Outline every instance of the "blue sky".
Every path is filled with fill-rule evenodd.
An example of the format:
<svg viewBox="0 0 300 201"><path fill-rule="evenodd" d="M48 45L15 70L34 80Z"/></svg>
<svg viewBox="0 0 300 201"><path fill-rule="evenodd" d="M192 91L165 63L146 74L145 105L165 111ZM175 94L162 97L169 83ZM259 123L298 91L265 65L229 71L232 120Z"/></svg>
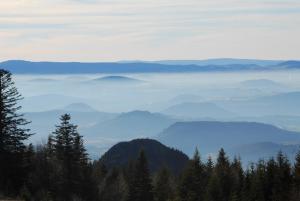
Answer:
<svg viewBox="0 0 300 201"><path fill-rule="evenodd" d="M0 60L17 59L59 61L105 61L128 60L193 59L218 58L222 57L272 59L300 59L300 0L10 0L8 1L0 1L0 45L1 51Z"/></svg>

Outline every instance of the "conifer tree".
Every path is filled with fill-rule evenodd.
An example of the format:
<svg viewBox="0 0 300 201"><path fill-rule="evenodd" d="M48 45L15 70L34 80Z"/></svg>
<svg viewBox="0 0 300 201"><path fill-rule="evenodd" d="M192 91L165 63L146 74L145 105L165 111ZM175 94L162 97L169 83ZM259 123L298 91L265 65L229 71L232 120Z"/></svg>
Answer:
<svg viewBox="0 0 300 201"><path fill-rule="evenodd" d="M26 169L24 166L24 161L26 145L24 143L30 136L29 129L23 127L29 123L26 119L24 119L23 115L17 112L22 108L17 104L22 98L14 84L11 73L8 71L0 69L0 165L0 171L1 175L0 180L0 192L6 194L10 193L17 194L23 184L27 174Z"/></svg>
<svg viewBox="0 0 300 201"><path fill-rule="evenodd" d="M207 160L207 162L205 166L205 171L208 178L210 177L212 173L214 168L214 164L212 160L212 158L210 155Z"/></svg>
<svg viewBox="0 0 300 201"><path fill-rule="evenodd" d="M134 168L133 178L131 178L129 182L129 186L128 201L153 201L153 187L152 187L150 175L147 161L146 156L143 150L142 150L136 162L135 169Z"/></svg>
<svg viewBox="0 0 300 201"><path fill-rule="evenodd" d="M204 178L205 178L204 173L204 168L202 162L201 162L199 153L197 149L196 150L193 159L190 161L186 169L184 170L181 181L179 185L178 194L180 200L183 201L198 201L203 200L204 196L204 185L205 187Z"/></svg>
<svg viewBox="0 0 300 201"><path fill-rule="evenodd" d="M208 183L206 189L205 197L204 200L207 201L221 201L222 199L222 194L221 187L220 183L219 178L214 170L213 172L209 178Z"/></svg>
<svg viewBox="0 0 300 201"><path fill-rule="evenodd" d="M100 190L100 200L103 201L116 201L114 200L122 201L126 201L127 197L126 198L128 189L127 188L127 184L124 177L123 172L116 168L114 168L106 175L103 186Z"/></svg>
<svg viewBox="0 0 300 201"><path fill-rule="evenodd" d="M284 156L281 150L277 155L277 162L276 160L277 166L275 179L274 190L274 195L273 199L276 200L290 200L291 195L292 183L291 167L290 163L288 159L285 155Z"/></svg>
<svg viewBox="0 0 300 201"><path fill-rule="evenodd" d="M300 149L297 154L296 154L294 167L293 170L293 193L292 195L293 201L300 200Z"/></svg>
<svg viewBox="0 0 300 201"><path fill-rule="evenodd" d="M253 165L251 172L251 187L249 190L249 196L250 200L263 201L266 199L266 190L268 190L266 187L266 169L264 160L260 160L256 165L255 169Z"/></svg>
<svg viewBox="0 0 300 201"><path fill-rule="evenodd" d="M56 173L59 178L62 178L58 182L57 190L57 194L61 196L65 201L72 200L74 196L77 196L82 193L82 188L81 184L83 183L84 177L83 173L88 164L88 160L85 148L84 149L83 143L82 136L80 136L77 130L77 126L71 123L70 124L71 117L69 114L65 114L60 117L61 122L60 125L56 125L56 129L53 133L53 140L51 135L49 138L48 147L53 147L54 157L58 168Z"/></svg>
<svg viewBox="0 0 300 201"><path fill-rule="evenodd" d="M164 167L158 173L155 179L154 189L155 201L169 201L174 199L174 192L171 179L171 175L168 169Z"/></svg>
<svg viewBox="0 0 300 201"><path fill-rule="evenodd" d="M231 195L232 189L232 183L230 167L230 163L228 158L223 148L219 151L219 153L215 169L215 175L218 179L221 193L220 198L222 199L219 201L225 201L229 200Z"/></svg>
<svg viewBox="0 0 300 201"><path fill-rule="evenodd" d="M267 161L266 166L266 172L265 195L266 196L265 199L267 200L271 200L275 197L274 195L275 191L274 193L275 186L274 188L276 173L277 166L276 162L273 157Z"/></svg>
<svg viewBox="0 0 300 201"><path fill-rule="evenodd" d="M241 159L236 157L235 157L232 164L231 165L232 186L231 195L231 200L241 200L242 196L242 192L244 180L244 172L242 166Z"/></svg>

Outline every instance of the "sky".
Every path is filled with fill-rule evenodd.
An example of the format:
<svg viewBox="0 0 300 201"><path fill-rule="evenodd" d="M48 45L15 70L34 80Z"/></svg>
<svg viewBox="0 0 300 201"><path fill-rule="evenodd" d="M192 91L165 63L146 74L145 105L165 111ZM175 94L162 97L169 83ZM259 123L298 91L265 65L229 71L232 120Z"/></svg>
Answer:
<svg viewBox="0 0 300 201"><path fill-rule="evenodd" d="M300 0L0 0L0 61L15 59L20 59L38 61L105 61L134 60L193 59L222 58L288 59L300 59Z"/></svg>

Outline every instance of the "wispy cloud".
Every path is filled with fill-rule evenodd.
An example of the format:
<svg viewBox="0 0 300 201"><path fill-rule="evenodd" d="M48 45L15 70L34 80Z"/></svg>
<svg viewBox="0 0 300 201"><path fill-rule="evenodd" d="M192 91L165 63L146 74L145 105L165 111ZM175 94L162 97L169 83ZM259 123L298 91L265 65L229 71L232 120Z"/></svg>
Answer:
<svg viewBox="0 0 300 201"><path fill-rule="evenodd" d="M191 58L198 59L209 57L244 57L267 58L300 58L298 54L300 47L297 35L300 35L300 4L299 0L210 0L78 0L11 0L0 2L0 47L3 51L0 55L1 60L21 58L36 60L75 60L88 61L136 59L187 59Z"/></svg>

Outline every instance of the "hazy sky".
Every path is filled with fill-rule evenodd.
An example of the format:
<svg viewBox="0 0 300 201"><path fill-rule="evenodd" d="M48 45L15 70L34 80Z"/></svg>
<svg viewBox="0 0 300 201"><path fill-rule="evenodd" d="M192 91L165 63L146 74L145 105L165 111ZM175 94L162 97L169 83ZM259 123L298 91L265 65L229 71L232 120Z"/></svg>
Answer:
<svg viewBox="0 0 300 201"><path fill-rule="evenodd" d="M280 59L300 59L300 0L0 0L0 61L11 59L70 61L105 61L142 59L147 60L172 59L198 59L222 57Z"/></svg>

